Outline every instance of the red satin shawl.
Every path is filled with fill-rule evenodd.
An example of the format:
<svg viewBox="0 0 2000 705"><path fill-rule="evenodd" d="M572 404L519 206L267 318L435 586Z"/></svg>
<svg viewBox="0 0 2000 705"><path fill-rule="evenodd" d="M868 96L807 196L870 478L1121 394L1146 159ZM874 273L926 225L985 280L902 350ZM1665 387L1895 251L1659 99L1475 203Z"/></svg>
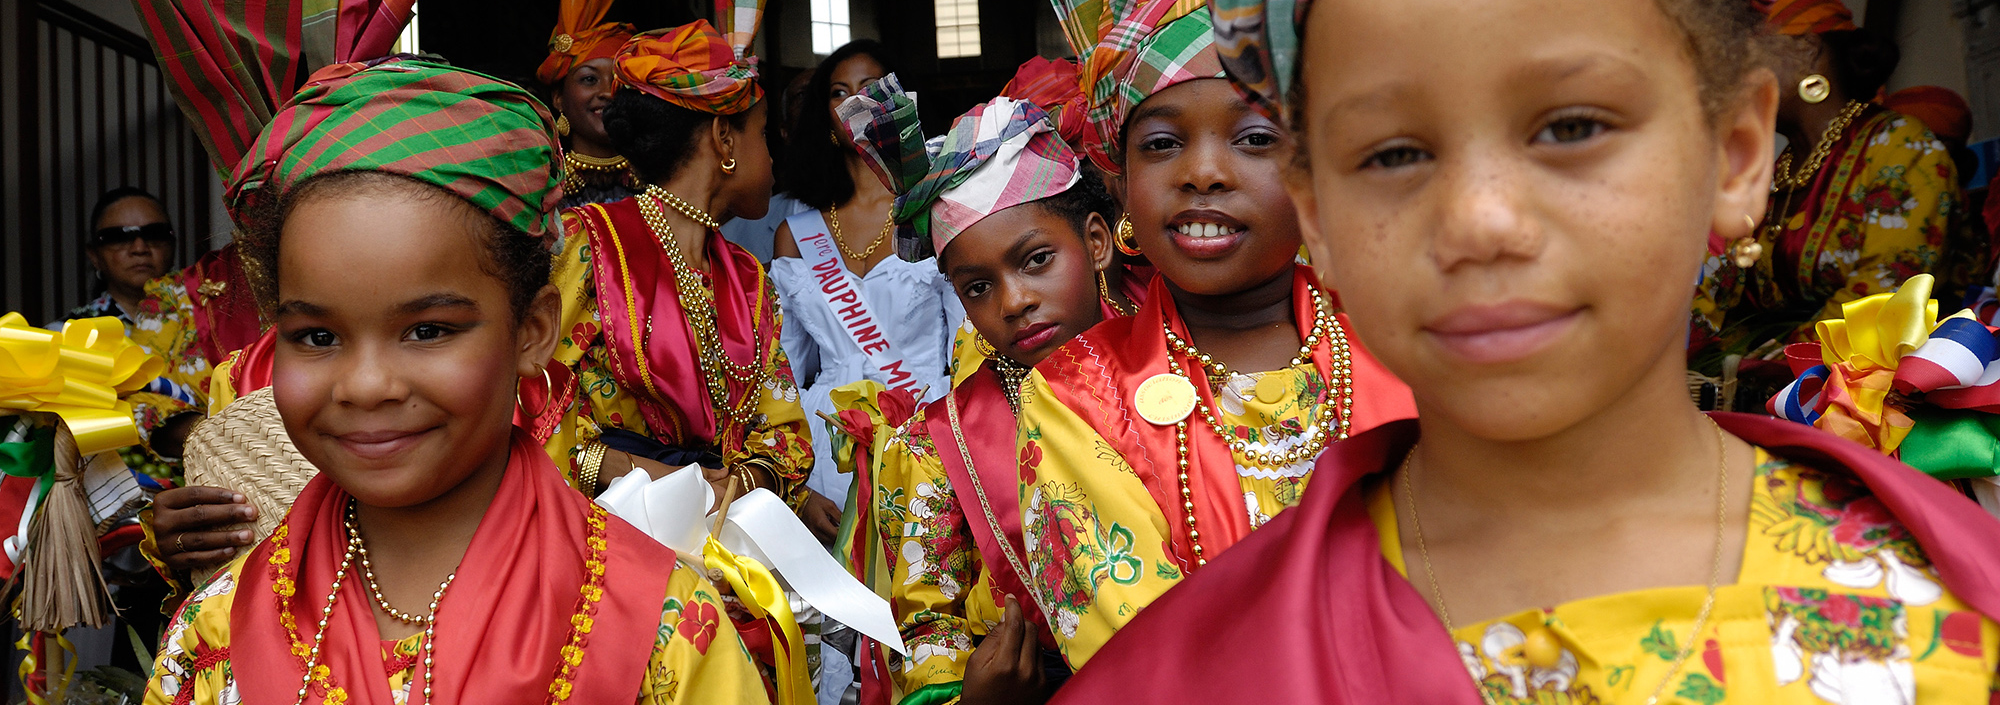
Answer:
<svg viewBox="0 0 2000 705"><path fill-rule="evenodd" d="M1058 399L1087 423L1129 463L1168 520L1173 552L1186 571L1196 565L1179 495L1177 445L1173 426L1156 426L1139 416L1131 400L1140 384L1155 375L1171 373L1166 359L1170 351L1163 332L1169 324L1184 339L1188 335L1163 278L1154 278L1141 309L1131 317L1107 320L1066 344L1037 366ZM1211 559L1250 533L1234 459L1227 445L1197 414L1191 418L1188 435L1188 475L1205 556ZM1415 417L1415 405L1409 390L1365 350L1342 314L1336 314L1340 325L1348 330L1353 389L1350 436L1394 420ZM1309 326L1315 311L1310 293L1317 288L1310 267L1298 265L1293 278L1294 319ZM1185 356L1180 361L1208 408L1216 408L1202 365ZM1331 340L1322 340L1312 357L1321 374L1330 380ZM1327 291L1336 310L1338 295Z"/></svg>
<svg viewBox="0 0 2000 705"><path fill-rule="evenodd" d="M232 242L222 248L207 253L175 275L185 290L192 309L197 352L212 365L220 364L230 353L253 343L263 334L259 314L236 243Z"/></svg>
<svg viewBox="0 0 2000 705"><path fill-rule="evenodd" d="M725 449L740 445L748 429L717 429L717 419L698 360L699 347L679 302L672 268L661 243L640 214L637 199L644 195L608 204L588 204L574 209L583 227L581 235L590 238L593 281L613 374L622 388L637 400L651 436L669 445L710 444ZM714 234L706 244L717 326L726 354L738 364L753 362L763 367L763 355L779 334L774 299L770 294L762 266L752 253ZM731 405L759 392L749 381L725 377Z"/></svg>
<svg viewBox="0 0 2000 705"><path fill-rule="evenodd" d="M258 338L250 345L230 354L235 362L230 371L229 381L236 397L240 397L271 385L274 368L274 350L276 339L276 328Z"/></svg>
<svg viewBox="0 0 2000 705"><path fill-rule="evenodd" d="M437 701L493 704L546 702L562 649L569 641L586 572L589 501L566 484L546 454L516 427L502 484L475 534L440 608L435 647ZM570 703L631 702L639 693L657 634L668 581L675 566L675 553L616 517L607 517L603 588L590 619L582 660L573 675ZM273 560L276 536L257 545L243 571L231 618L231 653L244 703L286 703L295 701L304 669L278 616ZM283 523L290 561L284 563L295 582L292 610L302 641L309 645L347 541L343 520L349 496L323 472L306 485ZM354 566L343 583L323 643L321 661L353 705L392 705L371 600Z"/></svg>
<svg viewBox="0 0 2000 705"><path fill-rule="evenodd" d="M1383 557L1364 489L1369 477L1394 470L1418 439L1418 425L1395 423L1340 443L1322 456L1301 504L1277 517L1230 552L1161 597L1123 628L1060 692L1054 703L1142 702L1155 703L1278 702L1479 705L1480 697L1445 629L1414 586ZM1947 588L1989 619L2000 619L2000 524L1955 490L1875 451L1808 426L1757 415L1716 413L1710 416L1728 432L1795 463L1850 473L1861 480L1925 549ZM1257 673L1256 678L1215 678L1218 673ZM1191 636L1189 624L1202 624L1198 639Z"/></svg>
<svg viewBox="0 0 2000 705"><path fill-rule="evenodd" d="M970 430L962 435L975 467L967 469L943 401L933 402L925 411L924 422L994 589L1003 594L1014 595L1031 621L1046 624L1036 601L1002 551L999 541L1007 541L1023 561L1026 556L1019 499L1020 485L1013 434L993 432L1018 426L996 373L984 365L951 391L959 406L960 428ZM982 487L998 527L988 521L977 494ZM1045 628L1039 630L1045 640L1050 638ZM995 604L1005 604L996 594Z"/></svg>

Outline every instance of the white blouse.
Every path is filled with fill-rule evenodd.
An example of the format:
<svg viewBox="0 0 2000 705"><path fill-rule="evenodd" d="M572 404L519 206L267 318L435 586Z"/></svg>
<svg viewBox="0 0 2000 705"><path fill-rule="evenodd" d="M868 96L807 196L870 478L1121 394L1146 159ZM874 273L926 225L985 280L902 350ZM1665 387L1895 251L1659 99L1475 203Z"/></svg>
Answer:
<svg viewBox="0 0 2000 705"><path fill-rule="evenodd" d="M807 486L840 504L845 502L853 476L837 472L831 457L831 438L834 433L818 413L833 414L830 390L866 378L888 383L871 373L867 357L842 325L805 260L797 257L776 257L768 268L784 314L780 343L789 357L811 430L816 462ZM877 264L857 280L863 296L892 349L917 376L916 385L925 390L919 404L935 401L951 388L948 367L952 340L965 315L962 306L948 279L938 270L935 258L912 263L892 256Z"/></svg>

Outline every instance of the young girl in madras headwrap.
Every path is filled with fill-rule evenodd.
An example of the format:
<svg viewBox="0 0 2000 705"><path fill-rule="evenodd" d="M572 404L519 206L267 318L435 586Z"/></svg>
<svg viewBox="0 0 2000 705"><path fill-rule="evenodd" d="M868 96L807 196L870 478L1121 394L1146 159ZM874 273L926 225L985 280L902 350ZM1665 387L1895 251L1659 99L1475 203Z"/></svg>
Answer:
<svg viewBox="0 0 2000 705"><path fill-rule="evenodd" d="M277 407L298 450L321 471L301 493L281 527L192 596L167 630L146 702L234 703L571 702L765 702L765 691L712 586L660 544L576 494L536 442L512 423L518 379L539 375L557 339L557 294L546 282L557 180L552 119L538 101L511 84L421 60L392 60L324 69L280 110L233 178L228 198L248 256L265 272L257 291L278 332L271 383Z"/></svg>
<svg viewBox="0 0 2000 705"><path fill-rule="evenodd" d="M1912 275L1929 272L1947 277L1946 295L1952 300L1965 294L1966 285L1988 283L1967 273L1981 266L1946 266L1964 204L1950 150L1919 122L1873 102L1899 60L1895 44L1871 30L1857 28L1841 0L1777 0L1765 4L1766 25L1775 33L1767 52L1781 89L1776 125L1788 148L1778 156L1766 212L1753 215L1759 228L1732 241L1713 239L1694 301L1689 368L1716 382L1726 382L1724 356L1739 355L1752 359L1744 367L1734 395L1709 406L1729 410L1755 410L1793 378L1780 353L1785 344L1811 340L1817 321L1840 315L1842 304L1873 294L1892 291Z"/></svg>
<svg viewBox="0 0 2000 705"><path fill-rule="evenodd" d="M564 196L563 208L622 200L638 194L641 186L628 161L614 150L604 129L603 114L617 88L615 56L635 32L631 24L602 22L612 0L563 0L549 46L549 54L537 69L536 78L551 91L551 106L557 115L556 130L566 141L562 159Z"/></svg>
<svg viewBox="0 0 2000 705"><path fill-rule="evenodd" d="M1037 105L1002 96L958 118L934 155L927 152L912 100L891 77L840 108L870 165L884 173L898 197L894 214L909 226L900 251L935 259L966 311L974 332L957 346L951 394L921 408L899 428L877 428L890 436L873 471L875 502L863 519L878 532L885 564L878 569L912 655L890 673L902 703L934 703L956 697L963 703L1040 702L1069 669L1053 652L1044 660L1043 643L1054 644L1016 567L1024 551L1018 523L1018 485L1012 437L998 430L1013 427L1020 384L1030 368L1066 341L1129 305L1127 298L1112 293L1104 272L1117 269L1105 212L1115 207L1099 179L1083 174L1083 161ZM1062 92L1041 90L1038 95L1062 103Z"/></svg>
<svg viewBox="0 0 2000 705"><path fill-rule="evenodd" d="M1166 590L1299 499L1315 456L1339 438L1412 413L1407 390L1372 360L1337 319L1338 298L1314 284L1310 269L1297 263L1298 223L1279 179L1292 148L1286 131L1241 100L1223 79L1212 42L1208 11L1195 2L1136 2L1124 17L1087 18L1088 2L1065 14L1066 29L1088 37L1082 72L1096 134L1090 155L1122 181L1127 216L1118 225L1120 247L1143 252L1159 272L1137 314L1101 324L1045 358L1022 387L1018 447L1027 581L1069 665L1080 668L1122 624Z"/></svg>
<svg viewBox="0 0 2000 705"><path fill-rule="evenodd" d="M753 68L742 53L756 27L754 19L726 36L704 21L634 36L618 54L620 89L604 113L607 135L646 182L642 195L616 203L588 205L563 212L565 239L552 279L562 294L562 329L554 359L564 369L550 378L562 414L548 443L552 454L575 458L575 484L592 496L615 478L641 465L655 476L692 463L709 469L719 495L732 476L749 487L769 487L797 507L813 462L810 441L787 359L779 344L779 314L762 266L744 249L721 238L716 230L724 219L762 216L771 197L771 164L763 136L767 108Z"/></svg>
<svg viewBox="0 0 2000 705"><path fill-rule="evenodd" d="M1712 233L1728 240L1750 235L1770 196L1773 125L1783 85L1756 63L1760 17L1740 0L1503 0L1474 4L1437 0L1227 1L1222 30L1233 45L1231 73L1287 114L1303 150L1288 182L1320 277L1340 289L1356 332L1415 393L1420 416L1349 439L1322 458L1304 501L1148 608L1067 685L1062 698L1145 702L1502 703L1956 703L1989 701L2000 644L2000 525L1950 488L1874 451L1790 421L1724 412L1705 417L1686 394L1686 305ZM1213 679L1255 668L1258 679Z"/></svg>

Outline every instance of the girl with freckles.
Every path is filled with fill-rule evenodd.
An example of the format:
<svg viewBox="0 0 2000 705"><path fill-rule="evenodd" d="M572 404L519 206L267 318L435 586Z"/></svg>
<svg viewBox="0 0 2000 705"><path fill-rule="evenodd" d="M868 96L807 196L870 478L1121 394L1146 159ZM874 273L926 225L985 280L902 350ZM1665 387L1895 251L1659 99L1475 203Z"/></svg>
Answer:
<svg viewBox="0 0 2000 705"><path fill-rule="evenodd" d="M1253 111L1222 78L1206 8L1185 1L1078 5L1061 13L1083 52L1081 79L1095 133L1086 150L1107 173L1120 175L1127 213L1116 228L1119 247L1145 254L1158 273L1136 314L1103 323L1046 355L1022 386L1017 447L1027 582L1069 667L1081 667L1124 624L1166 590L1299 501L1316 457L1340 438L1413 413L1407 390L1370 358L1339 315L1340 297L1316 284L1310 268L1297 264L1299 223L1279 179L1292 151L1290 137L1276 122ZM1090 16L1112 4L1123 13L1115 18ZM1031 331L1017 344L1040 345Z"/></svg>
<svg viewBox="0 0 2000 705"><path fill-rule="evenodd" d="M767 702L765 691L713 585L675 560L675 553L578 494L528 431L513 424L518 384L548 363L558 335L558 294L548 283L558 179L553 122L548 110L518 86L414 58L325 68L277 113L233 178L227 197L274 332L269 392L297 451L319 469L272 535L234 560L186 601L167 629L146 696L146 703L290 703Z"/></svg>
<svg viewBox="0 0 2000 705"><path fill-rule="evenodd" d="M1685 389L1687 305L1711 235L1742 239L1766 210L1779 85L1756 61L1759 14L1742 0L1279 1L1217 0L1230 74L1291 124L1303 147L1287 180L1322 283L1339 286L1356 333L1415 394L1418 417L1353 437L1322 457L1303 501L1143 612L1063 692L1073 702L1254 700L1343 703L1985 703L2000 654L2000 525L1951 489L1864 447L1797 424L1759 416L1699 413ZM1255 672L1253 680L1180 675Z"/></svg>

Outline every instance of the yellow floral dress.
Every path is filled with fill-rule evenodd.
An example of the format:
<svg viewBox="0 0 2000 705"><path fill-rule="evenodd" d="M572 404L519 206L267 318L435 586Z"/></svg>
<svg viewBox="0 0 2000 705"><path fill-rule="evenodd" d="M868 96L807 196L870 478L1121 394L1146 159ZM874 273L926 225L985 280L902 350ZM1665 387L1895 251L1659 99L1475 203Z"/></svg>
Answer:
<svg viewBox="0 0 2000 705"><path fill-rule="evenodd" d="M648 671L635 700L641 705L680 703L763 703L770 702L755 666L723 611L723 605L712 584L684 565L676 567L668 585ZM168 626L144 700L147 705L194 703L205 705L234 705L240 702L234 672L238 665L225 658L197 657L224 650L230 643L230 618L239 578L250 554L246 551L192 596ZM383 644L383 656L390 692L397 703L409 702L422 634ZM737 655L707 654L709 644L720 637L736 647Z"/></svg>
<svg viewBox="0 0 2000 705"><path fill-rule="evenodd" d="M545 448L565 473L573 473L577 456L585 444L598 439L604 425L652 437L636 400L615 378L594 287L591 242L569 221L576 216L566 213L564 217L569 237L565 238L551 281L559 289L562 304L561 337L555 355L555 363L569 367L576 373L576 407L565 416ZM776 462L780 495L796 508L805 497L804 480L812 465L813 449L790 364L775 335L779 321L773 320L769 346L764 355L764 388L755 406L760 425L748 433L743 448L721 448L724 464L732 464L749 454L768 458ZM767 300L775 300L765 280Z"/></svg>
<svg viewBox="0 0 2000 705"><path fill-rule="evenodd" d="M1642 703L1659 687L1661 703L1820 704L1988 703L2000 657L2000 627L1945 590L1917 542L1856 479L1789 463L1759 449L1742 567L1735 583L1718 588L1711 617L1679 671L1671 670L1706 596L1703 585L1659 588L1588 598L1459 627L1453 634L1460 655L1494 704ZM1386 559L1405 573L1392 486L1382 482L1370 491L1370 509ZM1561 648L1553 664L1530 664L1523 645L1544 630Z"/></svg>
<svg viewBox="0 0 2000 705"><path fill-rule="evenodd" d="M1040 370L1023 383L1018 442L1029 584L1050 623L1060 649L1072 668L1081 668L1114 633L1184 576L1169 551L1169 521L1181 521L1180 515L1166 516L1128 462L1083 419L1054 396ZM1305 442L1307 432L1334 408L1320 403L1326 384L1310 363L1258 374L1234 373L1216 389L1217 411L1227 431L1261 451L1283 453ZM1237 473L1249 524L1254 529L1299 502L1313 466L1310 460L1276 470L1245 464L1237 457ZM1271 403L1258 400L1255 390L1267 375L1292 392ZM1206 433L1204 424L1194 424L1189 433Z"/></svg>

